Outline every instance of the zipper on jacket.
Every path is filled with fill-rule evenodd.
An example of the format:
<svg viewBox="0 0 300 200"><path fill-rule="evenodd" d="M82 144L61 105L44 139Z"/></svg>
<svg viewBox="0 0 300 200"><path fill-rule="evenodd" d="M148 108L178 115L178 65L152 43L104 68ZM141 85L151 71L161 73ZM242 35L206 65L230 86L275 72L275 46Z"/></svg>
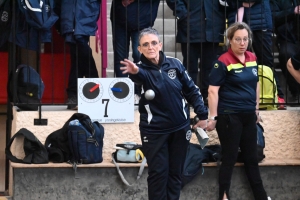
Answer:
<svg viewBox="0 0 300 200"><path fill-rule="evenodd" d="M164 80L164 79L161 69L159 69L159 71L163 80Z"/></svg>

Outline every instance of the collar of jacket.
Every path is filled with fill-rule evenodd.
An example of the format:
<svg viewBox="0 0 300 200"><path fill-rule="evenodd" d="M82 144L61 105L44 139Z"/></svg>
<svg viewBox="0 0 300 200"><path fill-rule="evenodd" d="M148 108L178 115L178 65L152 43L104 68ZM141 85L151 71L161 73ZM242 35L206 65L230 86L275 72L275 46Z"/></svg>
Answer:
<svg viewBox="0 0 300 200"><path fill-rule="evenodd" d="M156 65L153 63L142 54L141 55L141 62L148 66L154 66L156 68L160 69L162 64L165 59L165 56L163 52L161 50L159 53L159 61L158 65Z"/></svg>
<svg viewBox="0 0 300 200"><path fill-rule="evenodd" d="M231 54L236 61L236 62L240 63L244 65L244 64L249 61L253 61L254 58L251 58L251 52L247 51L244 52L245 58L245 63L242 63L241 62L233 52L231 48L228 48L228 53ZM256 58L255 59L256 61Z"/></svg>

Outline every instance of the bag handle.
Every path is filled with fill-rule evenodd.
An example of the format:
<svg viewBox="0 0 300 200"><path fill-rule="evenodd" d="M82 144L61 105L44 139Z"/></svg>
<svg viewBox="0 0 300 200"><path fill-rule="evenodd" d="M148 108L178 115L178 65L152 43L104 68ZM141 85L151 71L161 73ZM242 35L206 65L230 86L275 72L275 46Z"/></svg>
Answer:
<svg viewBox="0 0 300 200"><path fill-rule="evenodd" d="M144 157L144 155L140 149L136 149L136 160L140 163L143 161Z"/></svg>
<svg viewBox="0 0 300 200"><path fill-rule="evenodd" d="M92 137L95 137L95 129L91 120L89 119L82 119L84 120L79 120L80 122L87 130L88 131L92 134Z"/></svg>
<svg viewBox="0 0 300 200"><path fill-rule="evenodd" d="M116 144L116 147L120 147L127 150L136 150L142 148L142 145L134 143L123 143L121 144Z"/></svg>
<svg viewBox="0 0 300 200"><path fill-rule="evenodd" d="M30 164L32 160L32 153L31 155L27 155L23 158L25 159L18 159L17 157L13 156L11 151L10 148L15 138L21 135L22 135L27 139L31 141L34 141L38 139L33 135L33 133L28 130L24 128L22 128L11 138L5 149L5 153L9 160L13 161L11 162L21 163L25 163Z"/></svg>
<svg viewBox="0 0 300 200"><path fill-rule="evenodd" d="M115 165L123 183L127 185L128 186L133 186L133 184L129 184L129 183L125 178L119 166L115 160L113 154L112 155L112 160ZM139 170L137 177L136 181L137 180L140 179L141 176L143 172L146 162L147 162L146 157L143 157Z"/></svg>

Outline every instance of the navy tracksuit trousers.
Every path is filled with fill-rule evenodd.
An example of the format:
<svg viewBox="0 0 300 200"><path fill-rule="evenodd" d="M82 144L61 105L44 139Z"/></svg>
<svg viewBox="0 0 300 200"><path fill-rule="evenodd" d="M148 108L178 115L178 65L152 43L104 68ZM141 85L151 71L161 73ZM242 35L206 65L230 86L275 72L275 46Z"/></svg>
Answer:
<svg viewBox="0 0 300 200"><path fill-rule="evenodd" d="M147 159L148 169L148 194L149 200L179 200L181 188L181 176L183 169L184 163L189 142L191 133L190 130L190 126L187 127L178 131L172 133L166 134L149 134L141 131L141 136L143 148L143 153Z"/></svg>
<svg viewBox="0 0 300 200"><path fill-rule="evenodd" d="M216 125L216 129L218 134L222 149L222 162L219 173L219 200L223 199L224 191L227 195L229 200L229 191L233 169L237 159L239 146L241 149L244 162L245 171L251 187L255 200L267 200L267 195L264 189L258 165L257 154L257 133L256 120L257 118L255 112L251 113L223 114L218 114L218 120Z"/></svg>

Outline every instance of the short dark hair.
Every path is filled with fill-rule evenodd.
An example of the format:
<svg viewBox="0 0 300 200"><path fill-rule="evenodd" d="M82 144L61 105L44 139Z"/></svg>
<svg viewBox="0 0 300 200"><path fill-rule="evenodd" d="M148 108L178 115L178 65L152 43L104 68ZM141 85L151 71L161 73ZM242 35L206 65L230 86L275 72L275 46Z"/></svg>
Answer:
<svg viewBox="0 0 300 200"><path fill-rule="evenodd" d="M139 32L139 44L141 39L144 35L152 34L157 36L160 42L160 36L157 30L151 27L147 27L149 28L145 28Z"/></svg>

